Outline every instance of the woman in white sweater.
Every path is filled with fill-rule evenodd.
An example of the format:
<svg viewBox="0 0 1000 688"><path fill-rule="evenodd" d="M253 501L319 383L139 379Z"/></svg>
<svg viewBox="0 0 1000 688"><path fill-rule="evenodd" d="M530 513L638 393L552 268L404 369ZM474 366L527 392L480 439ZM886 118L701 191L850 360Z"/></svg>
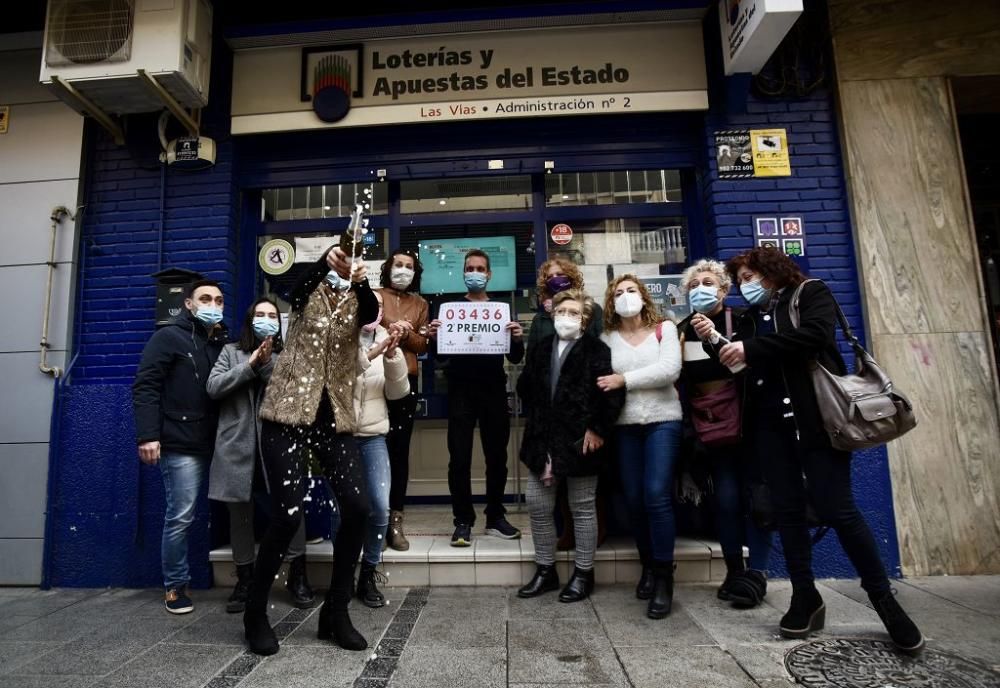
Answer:
<svg viewBox="0 0 1000 688"><path fill-rule="evenodd" d="M598 378L598 385L605 391L626 388L626 402L617 422L618 458L622 484L643 569L636 591L637 598L648 600L647 616L656 620L670 614L673 591L673 554L676 530L672 499L674 472L680 446L682 410L675 386L681 370L682 361L676 326L662 317L642 283L632 274L617 276L609 285L605 297L603 341L611 348L613 374Z"/></svg>
<svg viewBox="0 0 1000 688"><path fill-rule="evenodd" d="M364 467L365 483L370 505L370 509L355 596L368 607L377 608L385 605L385 599L376 584L376 580L386 581L376 571L383 549L383 544L389 521L390 464L386 438L390 425L386 400L394 401L406 397L410 390L407 366L402 350L398 348L401 331L393 325L387 330L380 325L382 297L379 289L374 291L380 307L376 320L362 327L360 334L360 347L370 363L359 376L354 388L354 402L357 424L355 439ZM335 510L332 518L334 537L339 526L339 513Z"/></svg>

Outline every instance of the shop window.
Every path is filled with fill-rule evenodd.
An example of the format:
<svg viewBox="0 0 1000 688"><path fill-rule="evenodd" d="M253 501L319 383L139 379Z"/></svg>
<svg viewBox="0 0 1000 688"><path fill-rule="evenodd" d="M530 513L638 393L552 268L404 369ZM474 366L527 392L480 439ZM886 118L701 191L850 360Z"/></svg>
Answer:
<svg viewBox="0 0 1000 688"><path fill-rule="evenodd" d="M566 256L580 267L587 293L602 303L607 285L615 276L631 273L645 282L658 306L664 314L675 318L683 316L687 311L679 302L679 276L688 263L688 239L684 217L661 216L648 218L620 218L564 223L549 220L548 257Z"/></svg>
<svg viewBox="0 0 1000 688"><path fill-rule="evenodd" d="M562 173L545 175L546 207L584 206L620 204L670 203L681 202L681 184L679 170L634 170L630 171L607 171Z"/></svg>
<svg viewBox="0 0 1000 688"><path fill-rule="evenodd" d="M353 183L284 188L266 189L262 192L262 220L266 222L274 221L301 220L348 217L354 210L355 199L362 200L367 184ZM368 215L388 214L388 185L376 183L372 185L373 191L372 208L367 210Z"/></svg>
<svg viewBox="0 0 1000 688"><path fill-rule="evenodd" d="M400 183L400 214L412 214L528 210L532 208L531 175L512 175L508 176L498 176L404 181Z"/></svg>

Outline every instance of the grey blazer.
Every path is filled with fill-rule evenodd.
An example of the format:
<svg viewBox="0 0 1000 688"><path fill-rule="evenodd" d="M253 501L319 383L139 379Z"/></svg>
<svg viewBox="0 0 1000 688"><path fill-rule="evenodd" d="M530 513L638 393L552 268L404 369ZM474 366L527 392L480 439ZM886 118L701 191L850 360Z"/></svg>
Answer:
<svg viewBox="0 0 1000 688"><path fill-rule="evenodd" d="M249 364L250 354L239 349L237 344L231 343L224 347L208 378L207 391L210 397L220 401L219 418L214 454L210 469L208 495L210 499L226 502L250 502L255 462L259 456L260 421L258 412L264 388L271 374L276 358L274 353L269 363L255 371Z"/></svg>

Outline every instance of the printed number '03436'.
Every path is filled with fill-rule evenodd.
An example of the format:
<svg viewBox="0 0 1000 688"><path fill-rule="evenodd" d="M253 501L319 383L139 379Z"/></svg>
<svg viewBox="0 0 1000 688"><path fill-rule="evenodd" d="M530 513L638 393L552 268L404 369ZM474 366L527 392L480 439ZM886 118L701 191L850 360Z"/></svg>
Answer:
<svg viewBox="0 0 1000 688"><path fill-rule="evenodd" d="M496 309L491 312L488 308L478 309L474 308L470 309L461 308L456 310L448 308L445 312L445 319L450 320L458 319L459 321L468 319L475 320L490 320L488 319L501 320L504 312L500 309Z"/></svg>

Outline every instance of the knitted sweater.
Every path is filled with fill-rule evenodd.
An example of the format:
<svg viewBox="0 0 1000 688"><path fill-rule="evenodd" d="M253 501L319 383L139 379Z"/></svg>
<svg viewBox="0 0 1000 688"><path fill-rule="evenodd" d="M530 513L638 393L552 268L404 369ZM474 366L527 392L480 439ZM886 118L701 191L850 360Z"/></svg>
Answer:
<svg viewBox="0 0 1000 688"><path fill-rule="evenodd" d="M354 434L363 437L387 434L390 428L386 400L396 400L407 396L410 392L406 360L402 348L397 348L392 358L381 355L372 360L370 366L359 376L354 388L354 404L357 421L357 427ZM374 341L366 337L365 332L360 336L362 353L366 359L368 347L383 340L388 336L388 332L380 325L376 330Z"/></svg>
<svg viewBox="0 0 1000 688"><path fill-rule="evenodd" d="M676 327L672 322L664 321L661 330L662 337L659 342L655 333L650 335L637 346L632 346L615 331L602 333L601 338L612 350L612 369L625 377L626 399L624 407L617 421L617 425L649 424L667 421L678 421L682 419L682 409L675 386L681 370L682 360Z"/></svg>

